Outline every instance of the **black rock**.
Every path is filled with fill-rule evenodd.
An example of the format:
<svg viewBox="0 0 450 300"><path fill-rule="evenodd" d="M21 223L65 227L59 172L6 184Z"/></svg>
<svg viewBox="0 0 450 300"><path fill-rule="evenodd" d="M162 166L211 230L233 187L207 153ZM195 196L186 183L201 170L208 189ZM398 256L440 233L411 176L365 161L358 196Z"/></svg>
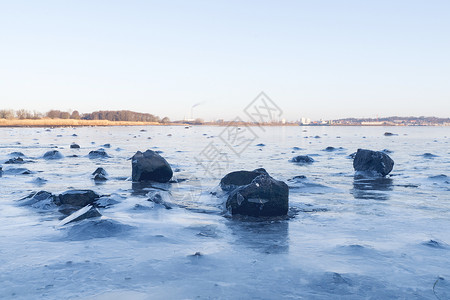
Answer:
<svg viewBox="0 0 450 300"><path fill-rule="evenodd" d="M441 180L445 180L449 177L447 175L443 174L438 174L440 175L430 176L427 178Z"/></svg>
<svg viewBox="0 0 450 300"><path fill-rule="evenodd" d="M255 146L262 147L266 145L262 143L261 143L259 144L258 144Z"/></svg>
<svg viewBox="0 0 450 300"><path fill-rule="evenodd" d="M49 160L62 159L63 157L63 156L59 151L55 150L51 150L51 151L46 152L43 156L44 159Z"/></svg>
<svg viewBox="0 0 450 300"><path fill-rule="evenodd" d="M116 194L112 194L114 195L104 195L102 196L94 202L94 206L98 208L105 208L109 207L118 203L122 200L126 198Z"/></svg>
<svg viewBox="0 0 450 300"><path fill-rule="evenodd" d="M31 182L36 185L40 185L38 186L44 185L47 181L46 179L39 177L36 178L31 181Z"/></svg>
<svg viewBox="0 0 450 300"><path fill-rule="evenodd" d="M386 132L385 131L384 136L395 136L398 134L394 134L390 132Z"/></svg>
<svg viewBox="0 0 450 300"><path fill-rule="evenodd" d="M102 175L107 176L107 173L105 169L101 167L97 168L92 174L93 175L101 174Z"/></svg>
<svg viewBox="0 0 450 300"><path fill-rule="evenodd" d="M437 155L435 155L431 153L424 153L422 156L427 159L431 159L439 156Z"/></svg>
<svg viewBox="0 0 450 300"><path fill-rule="evenodd" d="M111 144L107 143L108 144L104 144L103 147L107 148L111 148Z"/></svg>
<svg viewBox="0 0 450 300"><path fill-rule="evenodd" d="M236 214L257 217L264 216L283 216L287 214L289 206L289 189L286 183L276 180L266 173L262 173L252 180L250 184L238 187L231 192L226 202L226 208L234 215Z"/></svg>
<svg viewBox="0 0 450 300"><path fill-rule="evenodd" d="M158 193L151 195L148 201L155 202L153 203L159 204L163 206L167 209L172 209L172 206L168 203L163 200L161 195Z"/></svg>
<svg viewBox="0 0 450 300"><path fill-rule="evenodd" d="M329 146L325 148L324 151L326 151L331 152L336 150L336 148L331 146Z"/></svg>
<svg viewBox="0 0 450 300"><path fill-rule="evenodd" d="M80 221L85 219L92 218L100 217L102 216L98 210L94 207L92 205L88 205L76 211L62 220L61 221L58 225L58 226L62 226L67 224L70 223Z"/></svg>
<svg viewBox="0 0 450 300"><path fill-rule="evenodd" d="M266 170L262 168L251 171L238 171L232 172L226 175L221 179L220 183L220 187L225 191L231 191L237 188L238 187L250 184L256 177L262 174L267 174Z"/></svg>
<svg viewBox="0 0 450 300"><path fill-rule="evenodd" d="M305 155L299 155L301 156L297 156L291 159L290 161L295 163L299 163L303 164L310 163L314 162L314 159L312 157Z"/></svg>
<svg viewBox="0 0 450 300"><path fill-rule="evenodd" d="M70 148L73 149L80 149L80 146L78 144L74 143L70 145Z"/></svg>
<svg viewBox="0 0 450 300"><path fill-rule="evenodd" d="M22 164L26 162L20 157L16 157L18 158L12 158L6 161L5 164Z"/></svg>
<svg viewBox="0 0 450 300"><path fill-rule="evenodd" d="M378 151L374 151L363 149L358 149L353 162L353 166L356 171L361 171L366 172L377 173L381 175L381 176L385 176L391 172L394 165L394 161L385 153Z"/></svg>
<svg viewBox="0 0 450 300"><path fill-rule="evenodd" d="M25 168L11 168L9 169L5 169L4 172L5 175L29 175L34 173L34 172L29 170Z"/></svg>
<svg viewBox="0 0 450 300"><path fill-rule="evenodd" d="M173 171L168 163L164 158L154 151L148 150L143 153L139 151L132 157L132 182L153 181L163 183L169 182L173 175Z"/></svg>
<svg viewBox="0 0 450 300"><path fill-rule="evenodd" d="M425 242L422 243L422 245L433 248L442 249L443 249L447 248L445 243L430 239L429 241Z"/></svg>
<svg viewBox="0 0 450 300"><path fill-rule="evenodd" d="M68 190L58 196L58 200L59 200L57 204L62 205L68 205L78 207L83 207L89 204L91 204L95 201L100 197L98 194L91 190Z"/></svg>
<svg viewBox="0 0 450 300"><path fill-rule="evenodd" d="M302 150L302 148L298 147L297 148L296 146L291 149L295 150Z"/></svg>
<svg viewBox="0 0 450 300"><path fill-rule="evenodd" d="M108 180L107 176L107 172L102 168L100 167L96 169L92 174L93 177L92 178L96 181L104 181Z"/></svg>
<svg viewBox="0 0 450 300"><path fill-rule="evenodd" d="M354 159L356 155L356 152L350 154L346 157L350 159Z"/></svg>
<svg viewBox="0 0 450 300"><path fill-rule="evenodd" d="M56 196L49 192L45 191L40 191L38 192L34 192L27 196L19 200L18 200L20 205L25 206L32 206L39 202L45 201L53 203L56 198Z"/></svg>
<svg viewBox="0 0 450 300"><path fill-rule="evenodd" d="M21 152L13 152L9 154L9 156L14 157L25 157L25 155Z"/></svg>
<svg viewBox="0 0 450 300"><path fill-rule="evenodd" d="M107 158L111 157L104 151L106 150L99 148L101 149L91 151L89 152L88 157L91 159L103 158Z"/></svg>

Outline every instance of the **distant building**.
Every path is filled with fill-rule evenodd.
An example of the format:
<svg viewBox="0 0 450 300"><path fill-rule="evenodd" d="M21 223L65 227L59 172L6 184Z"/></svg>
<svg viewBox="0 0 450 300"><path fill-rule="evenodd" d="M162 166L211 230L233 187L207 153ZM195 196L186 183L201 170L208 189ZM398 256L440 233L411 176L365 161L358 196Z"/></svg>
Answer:
<svg viewBox="0 0 450 300"><path fill-rule="evenodd" d="M307 125L311 124L311 120L308 118L302 117L300 121L300 125Z"/></svg>
<svg viewBox="0 0 450 300"><path fill-rule="evenodd" d="M386 123L383 121L365 121L361 122L361 125L383 125Z"/></svg>

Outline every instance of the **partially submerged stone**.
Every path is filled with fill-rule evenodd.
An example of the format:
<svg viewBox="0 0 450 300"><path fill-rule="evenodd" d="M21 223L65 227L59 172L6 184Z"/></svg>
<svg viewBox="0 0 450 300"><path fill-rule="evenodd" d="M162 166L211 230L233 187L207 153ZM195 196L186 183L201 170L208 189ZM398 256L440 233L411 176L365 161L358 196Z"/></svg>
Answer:
<svg viewBox="0 0 450 300"><path fill-rule="evenodd" d="M143 153L139 151L132 157L132 182L153 181L163 183L169 182L173 175L173 171L168 163L164 158L154 151L148 150Z"/></svg>
<svg viewBox="0 0 450 300"><path fill-rule="evenodd" d="M300 156L293 157L290 161L295 163L304 164L308 164L314 162L314 159L312 157L305 155L298 155Z"/></svg>
<svg viewBox="0 0 450 300"><path fill-rule="evenodd" d="M92 205L88 205L76 211L59 222L58 226L63 226L69 223L80 221L85 219L101 217L102 216L98 210L94 207Z"/></svg>
<svg viewBox="0 0 450 300"><path fill-rule="evenodd" d="M62 159L63 157L63 156L59 151L55 150L53 150L46 152L43 156L43 158L47 160L51 160Z"/></svg>
<svg viewBox="0 0 450 300"><path fill-rule="evenodd" d="M257 217L266 216L283 216L287 214L289 207L289 189L286 183L274 179L263 169L258 169L252 172L246 171L239 171L228 174L221 180L221 187L226 191L231 191L226 202L226 208L234 215L236 214Z"/></svg>
<svg viewBox="0 0 450 300"><path fill-rule="evenodd" d="M92 173L92 178L96 181L104 181L108 180L107 175L106 169L99 167Z"/></svg>
<svg viewBox="0 0 450 300"><path fill-rule="evenodd" d="M163 200L163 198L160 193L153 193L148 195L149 197L148 201L164 206L167 209L172 209L172 207L170 204Z"/></svg>
<svg viewBox="0 0 450 300"><path fill-rule="evenodd" d="M262 174L267 174L266 170L262 168L251 171L238 171L232 172L226 175L221 179L220 183L220 187L225 191L231 191L240 186L246 185L251 183L256 177Z"/></svg>
<svg viewBox="0 0 450 300"><path fill-rule="evenodd" d="M8 155L11 157L25 157L25 155L21 152L16 151L11 153Z"/></svg>
<svg viewBox="0 0 450 300"><path fill-rule="evenodd" d="M101 149L90 151L88 155L88 156L90 159L105 158L109 158L110 156L106 153L104 149L100 148Z"/></svg>
<svg viewBox="0 0 450 300"><path fill-rule="evenodd" d="M45 204L38 206L48 205L49 207L53 205L54 205L54 201L56 197L56 196L49 192L45 191L40 191L38 192L34 192L27 196L19 200L18 201L19 205L24 206L29 206L33 207L37 205L35 204L41 203L41 204L45 202Z"/></svg>
<svg viewBox="0 0 450 300"><path fill-rule="evenodd" d="M380 151L375 151L364 149L358 149L354 158L353 162L353 166L356 171L364 172L368 174L372 174L384 176L388 175L392 170L394 165L394 161L385 153Z"/></svg>
<svg viewBox="0 0 450 300"><path fill-rule="evenodd" d="M34 172L28 169L24 168L8 168L10 169L6 169L3 171L5 175L29 175L34 173Z"/></svg>
<svg viewBox="0 0 450 300"><path fill-rule="evenodd" d="M69 190L65 192L64 192L58 196L59 203L57 204L63 205L67 205L79 207L83 207L89 204L91 204L100 197L98 194L91 190Z"/></svg>
<svg viewBox="0 0 450 300"><path fill-rule="evenodd" d="M22 164L26 162L22 159L24 158L18 157L14 158L12 158L6 161L5 160L5 164Z"/></svg>

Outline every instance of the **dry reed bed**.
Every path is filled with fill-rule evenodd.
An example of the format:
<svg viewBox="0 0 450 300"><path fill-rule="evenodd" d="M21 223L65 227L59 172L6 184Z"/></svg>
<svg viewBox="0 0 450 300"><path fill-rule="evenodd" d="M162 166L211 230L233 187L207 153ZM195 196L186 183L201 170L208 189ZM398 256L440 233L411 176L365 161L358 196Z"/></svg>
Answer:
<svg viewBox="0 0 450 300"><path fill-rule="evenodd" d="M161 125L160 123L154 122L141 122L119 121L97 120L86 120L64 119L54 119L45 118L41 119L0 119L0 127L48 127L81 126L122 126L157 125Z"/></svg>

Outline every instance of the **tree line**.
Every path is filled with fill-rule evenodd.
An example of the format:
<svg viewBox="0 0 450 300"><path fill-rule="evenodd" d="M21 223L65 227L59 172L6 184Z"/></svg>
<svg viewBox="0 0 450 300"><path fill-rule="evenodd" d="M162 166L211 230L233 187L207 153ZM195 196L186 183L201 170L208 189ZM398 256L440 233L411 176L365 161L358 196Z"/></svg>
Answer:
<svg viewBox="0 0 450 300"><path fill-rule="evenodd" d="M170 119L167 117L161 118L152 114L135 112L127 110L113 111L97 111L90 113L81 114L76 110L70 112L57 110L51 110L45 113L41 113L36 111L29 111L24 109L16 110L1 109L0 112L0 119L39 119L46 118L55 119L98 120L120 121L141 122L150 122L169 123Z"/></svg>

